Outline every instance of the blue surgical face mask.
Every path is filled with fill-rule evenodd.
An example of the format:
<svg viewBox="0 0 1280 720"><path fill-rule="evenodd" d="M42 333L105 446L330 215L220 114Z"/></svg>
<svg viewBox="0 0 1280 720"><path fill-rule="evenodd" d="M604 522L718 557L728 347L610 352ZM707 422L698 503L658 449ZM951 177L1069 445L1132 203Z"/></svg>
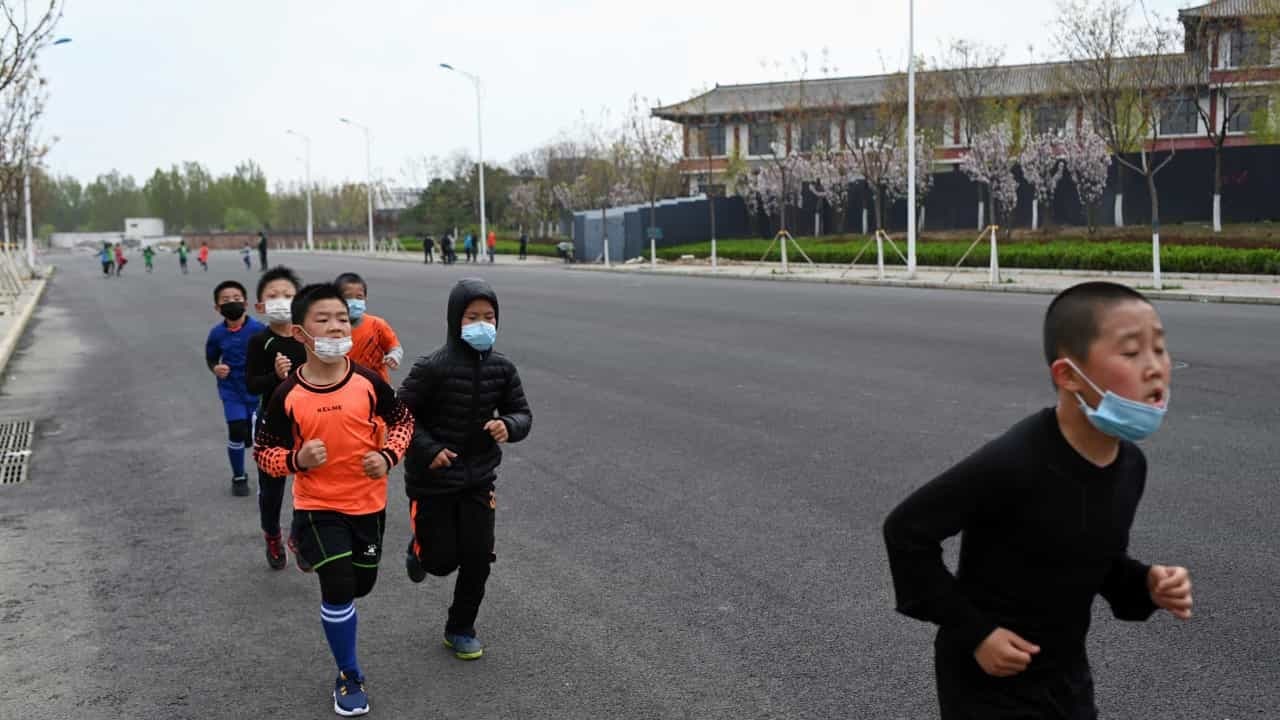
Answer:
<svg viewBox="0 0 1280 720"><path fill-rule="evenodd" d="M482 352L490 350L496 341L496 326L490 323L481 321L464 325L461 330L461 338L468 344L476 350Z"/></svg>
<svg viewBox="0 0 1280 720"><path fill-rule="evenodd" d="M352 322L358 322L363 316L366 309L366 300L353 298L346 300L349 311L349 317Z"/></svg>
<svg viewBox="0 0 1280 720"><path fill-rule="evenodd" d="M1121 397L1110 391L1103 391L1090 379L1068 358L1066 362L1102 397L1097 408L1090 408L1079 393L1075 393L1081 408L1092 425L1101 432L1110 436L1136 442L1144 439L1155 433L1160 427L1167 411L1169 392L1165 389L1165 407L1160 407Z"/></svg>

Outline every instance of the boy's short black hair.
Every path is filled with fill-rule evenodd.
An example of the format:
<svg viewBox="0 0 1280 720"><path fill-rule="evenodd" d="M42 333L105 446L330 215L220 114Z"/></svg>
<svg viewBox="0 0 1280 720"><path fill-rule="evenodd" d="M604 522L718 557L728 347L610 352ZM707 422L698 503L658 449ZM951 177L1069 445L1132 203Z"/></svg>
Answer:
<svg viewBox="0 0 1280 720"><path fill-rule="evenodd" d="M1080 283L1059 293L1050 304L1046 312L1043 329L1043 346L1046 362L1050 365L1064 355L1083 361L1087 360L1090 345L1097 339L1099 329L1099 313L1119 303L1137 301L1150 304L1149 300L1140 292L1124 285L1102 281Z"/></svg>
<svg viewBox="0 0 1280 720"><path fill-rule="evenodd" d="M262 274L257 286L257 298L260 302L265 288L269 283L278 280L287 280L294 286L295 292L295 296L302 285L301 280L293 270L284 266L276 266L269 269Z"/></svg>
<svg viewBox="0 0 1280 720"><path fill-rule="evenodd" d="M247 301L247 291L243 285L237 281L233 280L226 280L219 283L215 288L213 292L213 297L216 303L222 291L229 288L238 289Z"/></svg>
<svg viewBox="0 0 1280 720"><path fill-rule="evenodd" d="M325 282L308 285L302 288L292 301L291 308L292 322L297 325L303 324L309 308L316 302L327 299L333 299L342 302L345 308L346 302L337 284Z"/></svg>
<svg viewBox="0 0 1280 720"><path fill-rule="evenodd" d="M341 274L335 279L334 284L340 289L349 284L358 284L362 286L363 291L367 294L368 290L367 284L359 274L352 272L346 272Z"/></svg>

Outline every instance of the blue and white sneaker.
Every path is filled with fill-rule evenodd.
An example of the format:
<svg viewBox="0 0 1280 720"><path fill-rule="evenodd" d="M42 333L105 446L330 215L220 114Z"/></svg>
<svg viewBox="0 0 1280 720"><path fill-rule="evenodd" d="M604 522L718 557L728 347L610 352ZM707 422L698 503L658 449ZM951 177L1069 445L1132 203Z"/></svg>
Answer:
<svg viewBox="0 0 1280 720"><path fill-rule="evenodd" d="M348 677L345 672L340 672L335 683L335 688L333 694L333 709L336 714L346 717L362 716L369 712L368 698L363 686L364 682L364 677Z"/></svg>
<svg viewBox="0 0 1280 720"><path fill-rule="evenodd" d="M476 636L446 632L444 636L444 645L454 651L455 657L461 660L472 660L479 659L483 654L483 646Z"/></svg>

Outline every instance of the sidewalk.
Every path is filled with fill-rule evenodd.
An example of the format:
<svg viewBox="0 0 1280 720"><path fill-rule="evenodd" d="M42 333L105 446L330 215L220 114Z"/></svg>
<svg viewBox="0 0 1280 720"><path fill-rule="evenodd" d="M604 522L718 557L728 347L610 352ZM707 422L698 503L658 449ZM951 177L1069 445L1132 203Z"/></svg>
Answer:
<svg viewBox="0 0 1280 720"><path fill-rule="evenodd" d="M714 272L707 260L668 263L659 261L656 271L647 263L615 264L609 269L600 264L576 264L568 267L572 270L632 274L656 274L719 279L757 280L1024 293L1035 294L1054 294L1071 285L1091 280L1108 280L1138 288L1151 299L1280 305L1280 276L1244 276L1165 273L1162 277L1164 290L1153 290L1151 274L1125 272L1036 270L1009 268L1000 270L1000 285L989 284L989 271L984 268L961 268L919 267L914 281L908 279L902 266L886 266L884 280L880 280L875 265L856 265L851 270L845 265L811 265L803 262L790 264L790 273L783 275L780 263L722 261Z"/></svg>
<svg viewBox="0 0 1280 720"><path fill-rule="evenodd" d="M31 319L55 270L55 266L49 266L43 276L28 283L14 305L0 304L0 375L3 375L9 361L21 341L23 334Z"/></svg>

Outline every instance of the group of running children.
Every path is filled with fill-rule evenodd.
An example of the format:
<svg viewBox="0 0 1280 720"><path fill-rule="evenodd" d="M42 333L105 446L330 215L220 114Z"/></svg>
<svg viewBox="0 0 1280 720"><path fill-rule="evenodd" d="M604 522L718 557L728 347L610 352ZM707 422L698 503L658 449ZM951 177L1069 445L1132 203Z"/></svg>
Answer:
<svg viewBox="0 0 1280 720"><path fill-rule="evenodd" d="M122 244L104 242L103 247L97 254L105 277L120 276L128 262ZM188 260L189 250L184 240L180 240L176 250L178 256L180 272L188 275ZM155 251L152 246L148 245L141 248L146 272L150 273L154 271L154 263ZM202 243L197 254L198 261L206 273L208 270L209 248L206 241ZM246 258L246 267L250 266Z"/></svg>
<svg viewBox="0 0 1280 720"><path fill-rule="evenodd" d="M390 385L390 371L399 368L404 350L388 322L367 311L368 284L357 274L345 273L332 282L305 285L288 267L274 267L260 275L254 308L266 324L248 315L246 287L231 279L218 284L214 291L215 308L223 318L208 334L205 352L208 368L215 375L227 425L233 495L249 495L245 454L256 415L253 456L258 466L260 517L268 566L278 570L287 566L286 546L303 572L315 572L320 581L322 627L339 670L332 695L334 712L345 717L368 713L365 679L356 655L356 599L369 594L375 583L383 545L388 471L403 463L412 527L405 563L412 582L458 572L443 641L459 659L475 660L484 654L474 626L494 556L495 481L503 444L526 438L533 419L514 363L494 350L500 305L491 285L480 279L461 280L449 294L447 342L415 363L397 393ZM284 490L288 475L293 475L293 517L287 540L279 527Z"/></svg>
<svg viewBox="0 0 1280 720"><path fill-rule="evenodd" d="M247 316L247 290L236 281L221 282L214 291L215 309L225 318L209 333L205 356L225 407L234 495L249 494L243 456L257 415L254 456L259 468L259 505L267 562L274 570L286 567L286 544L299 568L320 578L322 626L337 665L332 708L341 716L364 715L370 708L356 651L356 600L372 591L382 550L388 472L403 464L412 530L405 563L411 581L458 572L443 641L461 660L482 657L475 622L494 555L495 481L503 444L527 437L532 417L514 363L494 350L500 306L492 286L478 279L461 280L449 294L446 343L414 364L397 392L389 384L389 371L400 366L403 350L387 321L367 312L368 285L350 272L331 282L303 286L293 271L278 266L260 276L255 307L267 325ZM1168 405L1171 366L1160 317L1142 293L1118 284L1091 281L1065 290L1052 301L1043 320L1043 349L1057 397L1055 405L1035 413L910 495L889 514L883 529L899 612L940 626L934 648L937 691L943 720L1042 718L1089 719L1097 716L1085 641L1095 596L1102 595L1120 620L1147 620L1158 608L1186 620L1192 613L1191 582L1186 568L1144 564L1128 555L1129 532L1146 482L1147 461L1135 443L1158 430ZM293 474L293 518L287 541L279 524L285 481ZM943 564L941 542L962 535L957 572Z"/></svg>

